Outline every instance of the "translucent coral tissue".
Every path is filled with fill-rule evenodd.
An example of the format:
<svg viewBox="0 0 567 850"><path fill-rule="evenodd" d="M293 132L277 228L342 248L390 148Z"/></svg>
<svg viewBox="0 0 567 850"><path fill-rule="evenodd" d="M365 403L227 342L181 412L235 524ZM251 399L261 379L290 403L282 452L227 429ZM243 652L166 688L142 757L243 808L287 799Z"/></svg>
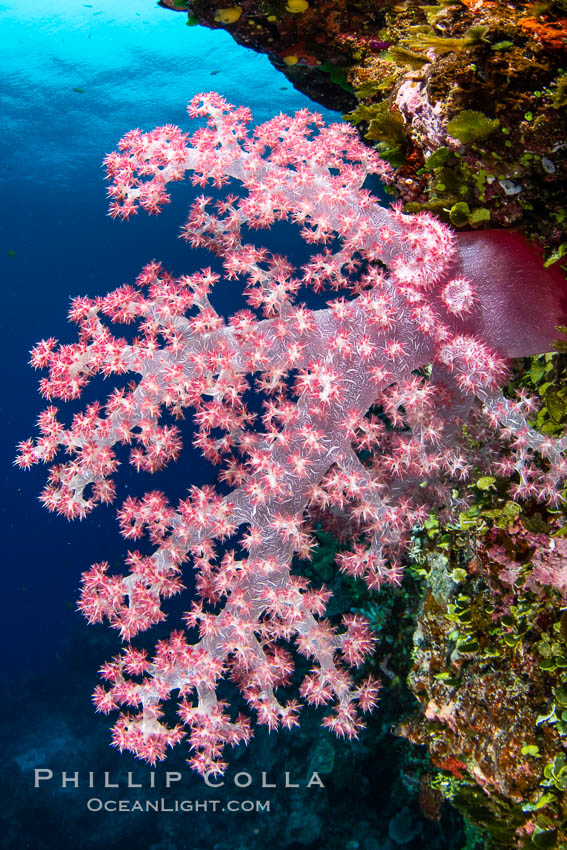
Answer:
<svg viewBox="0 0 567 850"><path fill-rule="evenodd" d="M188 114L207 120L191 137L169 124L148 133L133 130L107 158L112 216L126 218L142 208L156 214L167 200L167 183L189 178L196 185L231 186L220 202L202 195L193 202L182 236L189 244L215 253L220 268L174 278L155 261L144 268L134 286L122 286L101 299L75 298L69 318L78 325L78 342L63 345L46 338L32 351L32 365L48 371L39 388L51 405L39 416L40 437L20 443L18 465L52 464L42 499L47 508L72 518L85 516L99 502L113 501L118 444L128 448L132 466L153 474L180 457L184 440L173 418L192 412L195 445L220 468L218 489L187 480L188 496L174 505L158 490L127 499L117 510L121 534L132 543L124 575L99 562L83 575L80 608L90 623L109 622L124 642L123 650L104 666L94 699L98 711L121 713L113 729L113 744L153 763L186 737L190 763L200 773L224 771L225 747L250 739L253 720L271 728L297 726L301 701L329 709L323 723L338 736L356 737L378 699L379 683L357 671L374 645L365 619L350 614L334 625L324 616L329 593L290 573L293 556L308 557L314 545L311 523L316 516L348 526L352 545L340 555L340 569L377 587L383 582L399 582L409 532L434 509L448 516L465 500L456 486L477 470L489 470L505 454L513 457L517 494L554 501L566 469L563 442L546 439L526 425L527 399L506 400L498 390L506 376L506 357L546 350L562 317L560 284L512 241L488 233L457 237L430 215L403 216L397 207L383 208L363 185L369 173L388 181L390 169L343 124L324 126L320 117L303 110L292 117L281 115L249 131L250 114L213 93L195 96ZM182 592L190 565L196 573L197 596L168 639L159 640L153 653L135 646L136 635L166 618L162 601ZM302 267L249 241L247 234L282 220L295 223L310 249ZM52 401L76 399L95 374L132 376L100 403L91 403L65 427ZM220 275L243 289L249 306L224 319L208 298ZM239 713L217 696L220 681L227 677L237 684L249 709ZM319 310L297 301L308 287L319 296ZM148 534L155 554L141 555L134 541ZM164 703L176 701L178 722L164 721ZM121 323L137 325L127 340L114 332ZM309 660L301 675L295 669L296 652Z"/></svg>

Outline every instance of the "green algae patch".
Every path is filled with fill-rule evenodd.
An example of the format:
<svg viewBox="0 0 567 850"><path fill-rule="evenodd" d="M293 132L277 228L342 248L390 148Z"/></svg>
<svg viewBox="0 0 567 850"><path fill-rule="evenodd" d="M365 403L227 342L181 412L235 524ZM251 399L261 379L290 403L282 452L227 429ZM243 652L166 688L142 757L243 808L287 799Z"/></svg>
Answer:
<svg viewBox="0 0 567 850"><path fill-rule="evenodd" d="M456 115L448 122L447 129L450 135L465 144L485 138L500 126L499 119L490 119L484 113L474 110L463 110Z"/></svg>

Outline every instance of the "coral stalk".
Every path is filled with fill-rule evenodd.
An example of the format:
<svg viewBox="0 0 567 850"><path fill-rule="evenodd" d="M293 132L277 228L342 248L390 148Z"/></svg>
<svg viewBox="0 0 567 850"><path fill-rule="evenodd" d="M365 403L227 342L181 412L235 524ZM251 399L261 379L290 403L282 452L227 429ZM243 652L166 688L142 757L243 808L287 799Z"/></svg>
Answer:
<svg viewBox="0 0 567 850"><path fill-rule="evenodd" d="M169 420L193 408L195 444L211 462L222 464L218 488L191 486L188 497L172 507L159 490L126 499L118 512L121 533L130 542L147 533L156 550L150 557L130 550L127 575L115 575L104 562L84 573L80 609L91 624L107 620L127 645L101 672L107 684L94 692L97 710L123 709L113 731L114 743L153 763L188 733L192 766L201 774L224 771L223 747L250 739L251 723L217 696L224 676L236 683L259 722L271 728L296 726L300 702L281 694L292 683L306 703L333 706L323 723L339 736L356 737L378 698L379 682L355 673L375 643L366 621L348 614L336 628L324 616L329 593L290 573L293 556L308 557L314 546L310 517L349 527L353 543L339 558L341 569L377 588L384 581L399 582L410 532L434 510L447 517L466 503L459 485L475 472L489 469L506 453L514 458L518 494L550 500L565 474L564 442L545 439L526 425L529 399L504 400L499 389L506 377L506 358L549 349L562 314L562 281L542 269L523 243L494 233L455 236L430 215L404 216L396 206L386 210L363 186L369 173L389 180L390 169L344 125L323 126L320 117L303 110L292 119L281 115L248 133L249 112L211 94L194 97L188 114L208 121L190 138L171 124L148 133L130 132L107 159L112 216L127 218L141 208L156 214L168 200L166 186L190 173L194 185L240 183L240 195L195 199L182 235L193 247L206 247L221 260L224 279L243 281L249 307L225 320L209 296L220 275L209 268L175 279L154 262L144 268L135 286L123 286L101 299L75 298L69 316L79 327L79 342L64 346L49 338L32 350L32 365L50 370L39 386L46 399L76 399L93 375L135 374L137 382L112 392L104 404L92 403L65 428L54 405L40 415L41 437L20 444L19 466L53 461L62 449L72 458L53 466L42 499L47 508L71 518L85 516L99 502L112 502L118 445L129 447L131 463L139 470L155 473L182 453L182 431ZM160 602L181 591L182 564L191 560L199 596L184 616L185 628L158 642L153 658L131 643L137 634L166 618ZM268 228L281 219L296 223L308 245L322 245L298 271L288 260L244 240L249 230ZM327 297L325 308L312 309L296 301L307 288ZM288 643L309 660L310 670L299 681ZM138 324L132 341L113 336L109 324ZM172 727L164 720L162 704L176 697L179 723ZM261 415L246 400L255 391Z"/></svg>

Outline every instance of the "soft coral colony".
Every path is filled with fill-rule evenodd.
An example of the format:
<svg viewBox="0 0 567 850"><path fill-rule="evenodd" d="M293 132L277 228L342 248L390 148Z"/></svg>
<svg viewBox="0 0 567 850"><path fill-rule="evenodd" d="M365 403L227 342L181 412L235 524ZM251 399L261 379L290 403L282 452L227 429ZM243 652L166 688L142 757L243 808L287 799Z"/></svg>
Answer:
<svg viewBox="0 0 567 850"><path fill-rule="evenodd" d="M40 387L45 399L75 400L93 376L132 373L138 380L112 392L103 404L91 403L66 428L51 405L39 416L40 438L20 444L19 464L51 463L62 450L71 458L54 464L41 499L47 508L74 519L115 498L116 445L128 446L134 468L155 473L182 453L181 431L170 421L193 409L194 443L209 460L220 465L219 488L190 486L188 497L173 506L159 490L126 500L117 511L122 535L132 543L147 533L156 551L150 556L129 550L126 575L114 574L107 563L97 563L83 575L80 608L91 624L106 620L120 633L126 648L101 669L106 685L97 687L93 700L101 712L122 711L112 731L115 745L153 763L187 735L192 766L200 773L223 772L225 747L251 738L250 718L234 711L216 693L225 676L237 684L257 722L272 728L297 726L300 700L281 696L292 679L305 703L331 706L323 723L339 736L356 737L378 697L379 683L358 671L374 643L364 618L349 613L336 628L324 616L329 593L290 573L293 556L309 557L314 541L308 518L327 513L353 529L353 545L339 556L341 569L374 587L399 582L409 535L433 511L446 518L466 505L465 481L474 473L500 471L511 478L513 494L556 504L567 467L563 454L567 442L540 434L525 423L533 404L528 397L505 398L498 389L506 379L506 358L549 350L562 317L562 283L514 236L487 232L456 236L428 213L405 217L398 208L384 209L362 185L370 173L388 181L390 169L344 125L324 126L320 117L303 110L291 118L281 115L249 132L250 113L213 93L194 97L188 114L208 119L190 138L171 124L147 133L133 130L107 158L112 215L126 218L140 207L155 214L168 199L166 185L190 172L193 185L241 186L216 202L202 195L193 202L182 236L194 247L206 247L221 259L223 278L242 281L249 306L225 320L208 298L220 275L208 269L175 279L154 261L143 269L135 286L122 286L101 299L75 298L69 313L80 334L73 345L45 339L32 351L32 365L49 370ZM153 655L131 643L137 634L166 619L160 601L181 592L184 563L194 565L198 598L184 615L184 626L158 642ZM280 220L296 223L312 252L301 269L245 239L249 232ZM311 309L296 300L308 286L326 300L324 309ZM291 645L310 662L299 685ZM115 337L110 325L137 323L136 336ZM163 704L177 699L177 725L165 723ZM243 396L253 390L262 401L262 413L255 412Z"/></svg>

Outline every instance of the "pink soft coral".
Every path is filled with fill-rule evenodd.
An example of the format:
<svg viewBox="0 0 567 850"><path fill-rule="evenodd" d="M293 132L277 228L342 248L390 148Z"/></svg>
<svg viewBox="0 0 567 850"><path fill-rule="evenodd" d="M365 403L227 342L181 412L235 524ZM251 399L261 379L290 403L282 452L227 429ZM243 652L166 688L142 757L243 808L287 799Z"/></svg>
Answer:
<svg viewBox="0 0 567 850"><path fill-rule="evenodd" d="M134 373L139 380L111 393L103 406L93 402L65 428L51 406L40 417L41 438L20 444L20 466L53 461L62 448L68 458L53 467L42 499L48 508L75 518L114 498L115 444L130 446L130 461L137 469L154 472L181 455L181 432L174 424L159 424L164 410L177 417L194 408L195 443L210 461L225 463L219 478L228 494L192 485L188 497L172 507L159 490L126 500L118 512L122 535L133 542L147 532L157 551L149 557L133 549L127 557L128 575L114 575L106 563L95 564L84 576L80 608L91 623L108 620L126 642L126 648L101 670L107 686L96 689L95 702L101 712L127 706L114 728L114 743L154 763L189 730L192 766L200 772L223 771L222 747L250 738L250 722L217 698L217 685L226 674L237 683L258 721L271 727L296 725L299 703L279 697L277 689L292 682L293 657L281 644L292 641L312 665L298 691L309 704L335 706L323 722L338 735L355 736L377 699L378 683L355 677L347 668L360 665L374 643L364 619L348 614L337 630L324 618L328 593L289 573L294 553L306 558L315 544L305 517L306 509L348 517L354 530L353 550L340 556L340 568L377 588L382 581L399 581L403 554L411 529L435 509L447 515L464 504L454 485L480 470L490 470L506 449L520 493L553 500L566 469L562 443L547 440L524 423L530 400L506 401L499 392L507 357L548 350L562 315L562 287L515 238L492 233L457 236L429 215L403 216L398 208L384 209L362 185L368 173L388 178L388 168L343 125L323 127L320 118L303 110L292 119L282 115L248 133L249 113L210 93L192 99L190 115L208 120L190 139L174 126L129 133L107 160L113 216L129 217L140 206L154 214L167 199L166 184L191 172L193 184L240 182L242 192L216 201L200 196L193 204L182 236L194 246L207 247L221 259L225 279L244 281L249 307L225 321L208 298L220 275L209 269L175 279L154 262L143 270L135 286L123 286L101 299L75 298L69 316L79 327L79 341L69 346L45 339L32 352L32 365L50 369L40 388L46 398L75 399L92 376ZM185 615L186 628L159 642L152 658L130 643L137 633L166 618L160 601L180 592L182 564L192 559L199 598ZM299 271L288 260L244 240L246 229L267 228L280 219L296 222L306 243L323 246ZM330 294L324 309L313 310L295 301L303 287ZM180 724L170 729L163 720L161 703L177 694ZM131 343L110 333L109 323L138 323ZM253 386L264 404L261 418L248 407L245 395Z"/></svg>

